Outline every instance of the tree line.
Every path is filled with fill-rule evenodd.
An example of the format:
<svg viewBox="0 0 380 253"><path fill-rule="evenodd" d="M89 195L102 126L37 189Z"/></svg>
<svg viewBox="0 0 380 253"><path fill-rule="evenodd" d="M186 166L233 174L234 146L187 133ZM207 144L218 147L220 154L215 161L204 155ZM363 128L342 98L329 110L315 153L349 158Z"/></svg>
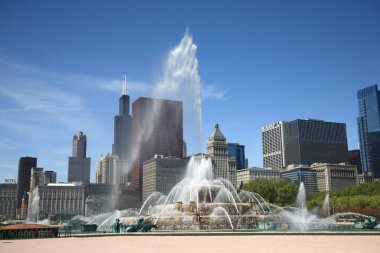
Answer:
<svg viewBox="0 0 380 253"><path fill-rule="evenodd" d="M321 192L313 194L309 200L308 198L308 208L321 207L326 194L329 193L330 197L330 207L347 208L380 208L380 181L375 181L373 182L347 187L346 188L329 192ZM290 206L294 205L298 191L298 186L284 178L278 178L276 179L259 179L251 180L243 185L240 189L247 191L255 192L259 194L267 201L279 206Z"/></svg>

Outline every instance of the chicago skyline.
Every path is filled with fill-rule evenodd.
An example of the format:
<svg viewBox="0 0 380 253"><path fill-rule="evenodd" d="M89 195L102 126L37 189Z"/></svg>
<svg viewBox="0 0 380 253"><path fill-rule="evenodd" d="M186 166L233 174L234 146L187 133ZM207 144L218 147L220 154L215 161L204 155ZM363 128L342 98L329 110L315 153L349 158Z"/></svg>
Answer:
<svg viewBox="0 0 380 253"><path fill-rule="evenodd" d="M0 110L0 137L1 167L0 181L17 176L17 162L20 156L36 156L45 169L57 171L58 181L65 181L67 177L67 156L71 151L70 135L78 131L84 131L89 138L88 156L92 157L91 180L95 175L96 162L102 153L112 152L114 122L112 117L118 114L117 109L122 74L128 72L128 93L132 102L140 96L152 96L152 88L162 80L162 60L175 48L188 26L198 47L197 56L202 85L203 109L203 126L205 130L219 122L223 127L223 132L230 141L245 145L245 154L252 166L262 166L260 128L281 119L312 118L347 123L348 145L350 149L358 148L359 141L356 120L358 113L356 91L379 82L378 67L380 63L379 49L380 44L378 2L368 1L331 2L327 3L297 1L290 3L279 1L274 4L264 2L224 3L217 6L197 1L191 7L179 10L178 4L160 3L150 3L151 9L146 10L147 3L121 3L117 6L106 6L94 2L85 17L78 9L85 9L89 6L82 2L76 4L43 2L18 4L8 1L0 10ZM184 133L189 155L199 152L199 146L193 147L186 127ZM203 137L203 148L207 141Z"/></svg>

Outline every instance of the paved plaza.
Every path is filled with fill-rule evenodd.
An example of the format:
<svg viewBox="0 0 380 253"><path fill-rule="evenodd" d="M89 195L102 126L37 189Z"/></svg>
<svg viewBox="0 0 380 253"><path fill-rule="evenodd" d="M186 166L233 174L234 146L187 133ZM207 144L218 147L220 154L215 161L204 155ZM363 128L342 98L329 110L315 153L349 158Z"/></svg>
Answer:
<svg viewBox="0 0 380 253"><path fill-rule="evenodd" d="M81 252L101 253L110 252L136 252L143 253L147 252L184 253L211 253L215 252L219 253L232 252L236 253L241 252L263 252L267 253L276 252L290 252L294 253L315 252L325 252L344 253L357 252L376 253L380 251L380 236L356 235L332 235L328 236L320 235L263 235L231 236L129 236L92 237L76 238L78 237L66 238L44 239L14 240L8 240L0 241L0 252L12 252L39 253L52 252L56 253Z"/></svg>

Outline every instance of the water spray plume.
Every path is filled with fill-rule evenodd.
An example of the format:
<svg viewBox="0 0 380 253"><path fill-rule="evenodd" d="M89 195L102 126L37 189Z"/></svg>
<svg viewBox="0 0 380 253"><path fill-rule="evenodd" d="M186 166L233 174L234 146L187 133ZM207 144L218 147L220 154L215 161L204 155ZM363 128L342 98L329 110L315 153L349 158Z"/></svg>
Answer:
<svg viewBox="0 0 380 253"><path fill-rule="evenodd" d="M169 52L164 62L163 70L158 81L154 83L151 97L155 98L177 100L183 102L183 108L185 136L189 149L190 150L203 153L202 109L201 92L201 79L198 72L198 60L196 56L197 48L193 41L192 37L187 29L179 44ZM149 123L142 125L135 142L135 147L132 154L132 160L136 159L137 153L143 142L148 140L152 134L155 125L158 120L161 103L155 100L151 110ZM195 139L193 136L197 136Z"/></svg>
<svg viewBox="0 0 380 253"><path fill-rule="evenodd" d="M154 95L158 97L163 97L171 99L177 99L184 102L185 116L185 125L191 125L193 118L191 114L196 114L197 122L197 126L199 133L200 151L202 154L203 148L202 113L201 88L201 79L198 72L197 46L193 41L192 37L187 29L184 36L177 47L176 47L169 52L164 67L162 80L157 83L154 90Z"/></svg>

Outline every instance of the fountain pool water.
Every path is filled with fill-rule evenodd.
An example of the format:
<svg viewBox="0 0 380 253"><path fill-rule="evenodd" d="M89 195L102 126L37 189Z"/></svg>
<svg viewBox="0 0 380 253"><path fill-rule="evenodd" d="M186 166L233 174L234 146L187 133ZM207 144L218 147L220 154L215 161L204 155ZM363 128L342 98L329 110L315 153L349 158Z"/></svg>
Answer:
<svg viewBox="0 0 380 253"><path fill-rule="evenodd" d="M307 231L312 229L315 230L322 230L326 229L334 224L336 220L329 218L324 219L317 217L316 214L309 213L306 204L306 193L303 181L301 182L297 196L296 203L296 207L288 210L283 210L282 215L287 224L289 229L299 231Z"/></svg>

